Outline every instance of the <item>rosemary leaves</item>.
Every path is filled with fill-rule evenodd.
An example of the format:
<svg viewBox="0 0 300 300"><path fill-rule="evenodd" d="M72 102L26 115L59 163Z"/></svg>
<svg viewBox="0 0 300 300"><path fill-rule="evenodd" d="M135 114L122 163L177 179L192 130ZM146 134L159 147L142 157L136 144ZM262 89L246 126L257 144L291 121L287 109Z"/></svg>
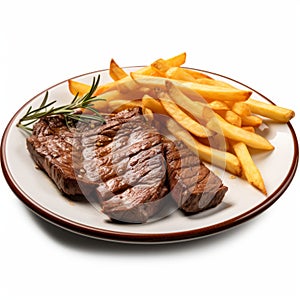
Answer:
<svg viewBox="0 0 300 300"><path fill-rule="evenodd" d="M18 127L26 131L32 131L31 125L37 121L42 117L53 115L63 115L65 119L67 126L74 126L78 122L88 122L92 120L104 124L104 118L98 111L93 108L94 102L99 101L104 101L106 100L100 97L94 96L94 92L95 92L99 84L100 79L100 75L95 79L94 77L90 90L86 94L81 97L78 97L78 93L74 98L69 104L56 107L52 106L58 101L55 100L47 103L48 99L48 91L46 91L45 95L39 107L34 110L31 105L25 114L17 124L17 128ZM89 113L85 113L86 110Z"/></svg>

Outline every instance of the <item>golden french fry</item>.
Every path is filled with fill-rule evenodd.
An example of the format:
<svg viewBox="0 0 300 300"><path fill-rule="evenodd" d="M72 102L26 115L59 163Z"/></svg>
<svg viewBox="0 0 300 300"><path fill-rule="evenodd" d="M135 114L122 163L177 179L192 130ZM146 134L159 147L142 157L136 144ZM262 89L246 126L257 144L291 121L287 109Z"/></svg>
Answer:
<svg viewBox="0 0 300 300"><path fill-rule="evenodd" d="M137 101L119 100L112 100L108 102L108 108L113 112L118 112L122 110L131 108L136 107L142 107L142 101L136 100Z"/></svg>
<svg viewBox="0 0 300 300"><path fill-rule="evenodd" d="M273 150L274 146L265 138L255 133L247 131L239 127L233 125L224 120L219 114L215 114L215 118L211 118L206 125L206 127L221 134L223 133L224 136L232 140L237 141L243 142L250 147L255 149L266 150Z"/></svg>
<svg viewBox="0 0 300 300"><path fill-rule="evenodd" d="M250 116L251 114L251 110L248 104L244 102L236 102L232 105L231 109L232 111L241 116Z"/></svg>
<svg viewBox="0 0 300 300"><path fill-rule="evenodd" d="M223 136L219 134L215 134L208 138L196 138L200 143L215 149L217 149L221 151L229 151L230 153L230 146L228 142L228 139Z"/></svg>
<svg viewBox="0 0 300 300"><path fill-rule="evenodd" d="M249 106L252 112L259 115L272 119L276 121L285 123L289 121L295 116L295 112L292 110L282 107L274 105L270 103L267 103L249 98L246 102Z"/></svg>
<svg viewBox="0 0 300 300"><path fill-rule="evenodd" d="M247 131L249 131L255 133L255 131L254 127L250 126L242 126L242 130L243 129Z"/></svg>
<svg viewBox="0 0 300 300"><path fill-rule="evenodd" d="M230 110L229 106L224 102L220 101L211 101L213 102L209 102L208 105L212 110L217 111L225 111Z"/></svg>
<svg viewBox="0 0 300 300"><path fill-rule="evenodd" d="M195 79L199 79L204 78L213 79L210 76L200 71L194 69L186 68L185 69L186 73L187 73L193 77Z"/></svg>
<svg viewBox="0 0 300 300"><path fill-rule="evenodd" d="M142 99L142 104L143 102L144 107L151 109L154 113L166 115L168 115L167 111L164 108L161 103L161 102L146 94L147 95L144 95Z"/></svg>
<svg viewBox="0 0 300 300"><path fill-rule="evenodd" d="M170 67L170 66L166 61L162 59L159 59L155 61L151 64L151 67L159 74L161 75L159 76L165 77L165 73L167 72Z"/></svg>
<svg viewBox="0 0 300 300"><path fill-rule="evenodd" d="M166 99L162 100L161 101L161 102L163 106L170 116L176 121L184 128L196 136L204 138L205 137L209 137L213 135L214 133L193 119L189 116L176 105L173 101Z"/></svg>
<svg viewBox="0 0 300 300"><path fill-rule="evenodd" d="M196 83L197 82L201 84L204 84L209 85L223 87L228 88L232 88L234 87L230 86L224 82L222 81L217 80L210 78L209 78L203 77L205 78L200 78L196 79Z"/></svg>
<svg viewBox="0 0 300 300"><path fill-rule="evenodd" d="M139 87L133 79L129 76L126 77L121 79L117 81L115 81L116 85L116 88L122 93L127 94L125 93L135 92L137 91Z"/></svg>
<svg viewBox="0 0 300 300"><path fill-rule="evenodd" d="M232 142L232 147L235 153L239 160L242 167L243 173L249 183L266 195L267 193L265 186L264 181L259 170L255 164L251 156L245 143L241 142Z"/></svg>
<svg viewBox="0 0 300 300"><path fill-rule="evenodd" d="M117 89L116 84L117 81L113 81L115 82L109 82L105 84L98 87L95 93L96 96L104 93L107 91L113 90Z"/></svg>
<svg viewBox="0 0 300 300"><path fill-rule="evenodd" d="M72 80L68 80L68 84L69 90L75 97L77 95L81 97L82 96L88 92L91 88L91 86L90 85L79 82Z"/></svg>
<svg viewBox="0 0 300 300"><path fill-rule="evenodd" d="M152 110L144 106L142 102L142 111L144 116L146 120L151 121L149 122L153 121L154 117Z"/></svg>
<svg viewBox="0 0 300 300"><path fill-rule="evenodd" d="M262 119L257 116L253 115L249 115L251 116L243 116L241 117L242 121L242 126L248 126L257 127L261 125L262 123Z"/></svg>
<svg viewBox="0 0 300 300"><path fill-rule="evenodd" d="M169 66L170 67L178 67L185 63L186 59L186 53L184 52L182 53L180 53L180 54L165 60L165 61ZM151 67L151 65L142 68L134 72L138 74L149 75L155 75L160 74L156 72L154 68Z"/></svg>
<svg viewBox="0 0 300 300"><path fill-rule="evenodd" d="M228 152L221 151L202 144L194 138L185 130L177 123L172 119L166 121L166 126L170 133L174 136L179 140L180 140L189 148L195 153L204 161L211 163L221 168L224 168L231 173L240 177L241 173L241 166L239 161L236 156Z"/></svg>
<svg viewBox="0 0 300 300"><path fill-rule="evenodd" d="M179 67L171 67L173 68L169 68L165 73L165 75L167 78L181 80L194 82L198 82L197 81L192 75L187 72L186 73L186 69Z"/></svg>
<svg viewBox="0 0 300 300"><path fill-rule="evenodd" d="M109 73L112 79L116 81L126 77L129 75L121 68L119 66L115 61L114 59L111 59L110 64Z"/></svg>
<svg viewBox="0 0 300 300"><path fill-rule="evenodd" d="M223 112L225 113L219 113L227 122L235 126L240 127L241 127L242 123L242 120L240 116L234 112L230 110L226 111Z"/></svg>
<svg viewBox="0 0 300 300"><path fill-rule="evenodd" d="M182 108L186 111L198 121L208 121L212 116L213 118L214 114L212 110L204 103L192 100L188 97L178 88L170 81L165 81L165 85L167 92L170 97L178 106Z"/></svg>
<svg viewBox="0 0 300 300"><path fill-rule="evenodd" d="M184 64L186 60L186 52L183 52L175 56L168 59L166 59L166 62L172 67L176 67L180 66Z"/></svg>
<svg viewBox="0 0 300 300"><path fill-rule="evenodd" d="M225 88L199 84L199 83L183 81L172 79L166 79L173 83L177 87L181 90L186 93L197 93L201 96L207 101L212 101L216 100L223 101L244 101L248 99L251 95L251 91L243 90L239 90L231 88ZM161 77L149 76L139 74L132 72L131 76L137 84L138 84L152 88L164 88L166 80L165 78Z"/></svg>

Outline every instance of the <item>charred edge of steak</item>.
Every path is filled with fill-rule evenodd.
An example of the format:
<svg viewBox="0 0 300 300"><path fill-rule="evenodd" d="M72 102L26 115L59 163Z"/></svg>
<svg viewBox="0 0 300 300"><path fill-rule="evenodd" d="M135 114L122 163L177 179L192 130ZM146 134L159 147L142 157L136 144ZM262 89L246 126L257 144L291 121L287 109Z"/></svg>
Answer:
<svg viewBox="0 0 300 300"><path fill-rule="evenodd" d="M223 185L221 179L218 177L211 171L200 161L198 156L191 151L187 150L186 146L180 142L167 142L165 145L165 152L167 164L168 179L172 197L183 212L187 214L192 214L200 212L207 209L212 208L220 204L228 189L227 187Z"/></svg>

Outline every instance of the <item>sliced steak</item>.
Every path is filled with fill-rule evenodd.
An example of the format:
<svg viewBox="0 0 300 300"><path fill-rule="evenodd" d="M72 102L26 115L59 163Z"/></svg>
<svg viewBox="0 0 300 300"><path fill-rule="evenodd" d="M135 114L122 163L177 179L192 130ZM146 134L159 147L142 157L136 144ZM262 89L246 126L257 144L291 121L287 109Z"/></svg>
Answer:
<svg viewBox="0 0 300 300"><path fill-rule="evenodd" d="M62 193L69 195L96 195L105 213L111 218L119 221L136 223L145 222L158 211L163 197L168 191L165 184L166 180L166 169L164 155L164 148L162 138L155 128L147 123L137 107L107 117L105 124L98 126L91 126L81 123L75 128L70 128L66 125L63 116L55 116L42 118L34 126L32 135L27 139L27 146L30 153L37 165L44 170L57 186Z"/></svg>
<svg viewBox="0 0 300 300"><path fill-rule="evenodd" d="M98 149L91 144L91 149L87 150L88 153L95 152L95 155L89 155L93 159L83 159L84 168L87 170L87 176L97 177L100 182L97 191L97 195L102 206L103 212L113 219L124 222L142 223L146 221L157 212L163 203L163 198L168 191L165 185L166 179L166 167L164 155L164 146L162 138L157 130L147 123L142 115L138 115L122 125L109 145L110 151L107 155L104 155L99 158L97 154Z"/></svg>
<svg viewBox="0 0 300 300"><path fill-rule="evenodd" d="M166 142L165 147L169 186L171 191L171 195L181 210L188 214L196 213L216 206L221 202L228 189L227 187L223 185L221 179L208 169L200 160L198 156L191 151L181 142L173 142Z"/></svg>
<svg viewBox="0 0 300 300"><path fill-rule="evenodd" d="M82 179L76 177L76 171L79 175L82 171L81 164L81 147L80 140L73 129L72 132L66 125L63 116L43 117L34 125L32 135L27 138L27 148L38 167L46 172L56 185L60 191L67 195L73 196L82 194L82 188L85 188L87 193L91 192L96 186L93 182L82 177ZM78 179L81 181L79 186Z"/></svg>

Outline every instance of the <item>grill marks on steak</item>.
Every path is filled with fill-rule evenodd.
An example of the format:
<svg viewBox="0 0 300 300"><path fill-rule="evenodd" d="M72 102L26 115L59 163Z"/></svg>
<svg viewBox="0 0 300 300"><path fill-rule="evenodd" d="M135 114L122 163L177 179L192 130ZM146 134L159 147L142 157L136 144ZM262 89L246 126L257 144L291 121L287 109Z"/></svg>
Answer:
<svg viewBox="0 0 300 300"><path fill-rule="evenodd" d="M138 114L128 121L122 124L110 144L103 147L109 148L108 155L103 155L103 148L99 149L95 148L94 144L95 142L93 136L93 144L88 141L91 136L83 137L83 144L87 147L83 155L83 165L86 171L86 176L97 180L99 184L96 190L104 213L114 219L125 222L132 222L139 223L144 222L159 209L163 197L168 191L165 186L166 176L166 172L163 143L161 135L152 126L147 123L142 115ZM100 149L101 155L98 154ZM101 136L105 133L101 132ZM100 141L96 140L96 144Z"/></svg>
<svg viewBox="0 0 300 300"><path fill-rule="evenodd" d="M88 192L95 188L94 184L87 180L79 178L80 186L75 174L81 172L81 153L80 155L81 148L80 139L76 136L75 132L70 130L66 125L62 116L41 118L34 126L32 135L27 138L27 147L33 159L39 168L45 171L54 182L60 191L68 195L81 195L82 193L81 188L85 188L87 192Z"/></svg>
<svg viewBox="0 0 300 300"><path fill-rule="evenodd" d="M221 179L212 172L200 161L198 156L191 151L190 152L183 143L177 142L169 142L165 144L166 153L166 157L168 169L168 177L171 193L178 206L187 214L196 213L217 206L222 200L228 189L227 187L223 185Z"/></svg>
<svg viewBox="0 0 300 300"><path fill-rule="evenodd" d="M96 193L104 212L113 219L121 221L138 223L147 221L159 208L163 197L168 191L165 186L166 176L166 170L162 137L155 128L147 123L137 107L130 110L125 110L107 118L105 124L91 128L85 124L79 124L77 128L68 128L64 122L64 118L60 116L45 117L34 125L33 134L27 140L27 147L37 165L47 173L61 191L68 195L75 195Z"/></svg>
<svg viewBox="0 0 300 300"><path fill-rule="evenodd" d="M145 222L161 208L169 191L180 209L186 213L195 213L218 205L222 200L227 190L219 178L201 163L198 156L189 150L183 143L166 141L155 128L145 121L138 108L128 109L106 118L106 123L93 128L81 122L77 128L67 128L63 116L55 116L42 118L34 125L33 133L27 140L27 147L37 165L46 172L64 194L71 195L96 195L101 205L103 212L112 219L124 222L139 223Z"/></svg>

